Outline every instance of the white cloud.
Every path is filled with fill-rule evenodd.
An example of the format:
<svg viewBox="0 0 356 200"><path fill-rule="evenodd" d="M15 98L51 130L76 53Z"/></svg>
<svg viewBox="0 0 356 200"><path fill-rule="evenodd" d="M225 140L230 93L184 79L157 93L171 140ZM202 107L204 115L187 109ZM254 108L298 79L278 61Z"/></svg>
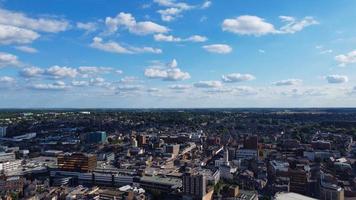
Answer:
<svg viewBox="0 0 356 200"><path fill-rule="evenodd" d="M170 89L175 90L186 90L191 88L191 86L189 85L173 85L169 86Z"/></svg>
<svg viewBox="0 0 356 200"><path fill-rule="evenodd" d="M164 26L155 23L150 21L137 22L135 18L129 13L125 13L121 12L115 17L114 18L108 17L105 19L105 23L108 28L110 33L114 33L115 32L121 27L128 29L129 32L139 35L145 35L159 33L165 33L169 31L169 29Z"/></svg>
<svg viewBox="0 0 356 200"><path fill-rule="evenodd" d="M37 53L38 51L38 50L32 47L26 46L16 46L15 48L18 50L28 53Z"/></svg>
<svg viewBox="0 0 356 200"><path fill-rule="evenodd" d="M219 81L198 81L200 82L194 83L195 88L196 87L199 88L218 88L223 86L223 84Z"/></svg>
<svg viewBox="0 0 356 200"><path fill-rule="evenodd" d="M172 21L177 18L182 16L182 14L181 13L187 10L193 9L195 7L193 6L183 2L177 2L173 0L154 0L154 2L161 6L166 7L168 8L161 10L156 11L160 14L161 14L161 19L168 22Z"/></svg>
<svg viewBox="0 0 356 200"><path fill-rule="evenodd" d="M293 86L302 84L303 81L299 79L288 79L279 81L273 83L273 85L278 86Z"/></svg>
<svg viewBox="0 0 356 200"><path fill-rule="evenodd" d="M154 37L155 41L173 42L182 42L186 41L195 42L203 42L207 41L207 38L204 36L198 35L194 35L183 39L179 37L175 37L171 35L159 34L155 34Z"/></svg>
<svg viewBox="0 0 356 200"><path fill-rule="evenodd" d="M262 49L259 49L258 52L263 54L267 52L266 51Z"/></svg>
<svg viewBox="0 0 356 200"><path fill-rule="evenodd" d="M89 66L80 66L78 69L80 73L87 74L97 74L108 73L112 71L112 68L110 67L105 67Z"/></svg>
<svg viewBox="0 0 356 200"><path fill-rule="evenodd" d="M207 45L203 46L203 50L204 49L209 52L213 53L224 54L230 53L232 50L232 49L229 45L223 44L213 44L211 45Z"/></svg>
<svg viewBox="0 0 356 200"><path fill-rule="evenodd" d="M272 33L276 33L276 31L273 25L265 21L265 19L255 16L245 15L230 19L225 19L223 22L222 27L223 31L226 31L238 34L245 35L258 35L256 36Z"/></svg>
<svg viewBox="0 0 356 200"><path fill-rule="evenodd" d="M210 1L206 1L202 4L201 8L204 9L209 8L212 4L212 2Z"/></svg>
<svg viewBox="0 0 356 200"><path fill-rule="evenodd" d="M69 28L69 24L70 23L65 20L61 19L41 18L36 18L38 19L28 17L24 14L19 12L14 12L3 9L0 9L0 24L19 27L34 30L36 31L47 32L55 33L67 30Z"/></svg>
<svg viewBox="0 0 356 200"><path fill-rule="evenodd" d="M203 42L207 41L207 37L198 35L192 35L194 36L190 36L190 37L185 39L186 41L199 42Z"/></svg>
<svg viewBox="0 0 356 200"><path fill-rule="evenodd" d="M0 52L0 68L2 67L15 66L19 66L21 64L16 55L11 54L3 52Z"/></svg>
<svg viewBox="0 0 356 200"><path fill-rule="evenodd" d="M342 54L335 56L335 59L338 63L339 61L339 66L343 67L349 64L353 64L356 63L356 50L354 50L346 54Z"/></svg>
<svg viewBox="0 0 356 200"><path fill-rule="evenodd" d="M81 29L86 31L86 33L88 33L96 31L98 27L97 27L98 25L96 23L92 22L82 23L84 22L77 22L76 26L77 26L78 29Z"/></svg>
<svg viewBox="0 0 356 200"><path fill-rule="evenodd" d="M65 90L69 88L69 86L68 86L62 81L56 81L58 82L50 83L39 83L33 84L29 86L30 89L39 90L55 90L53 91L60 90Z"/></svg>
<svg viewBox="0 0 356 200"><path fill-rule="evenodd" d="M232 74L223 75L222 78L223 82L230 83L246 81L254 80L256 78L253 75L249 74L232 73Z"/></svg>
<svg viewBox="0 0 356 200"><path fill-rule="evenodd" d="M319 24L313 17L308 17L310 16L305 17L301 20L298 21L298 20L293 17L289 16L280 16L280 19L284 22L286 22L286 25L285 25L280 28L280 32L283 33L292 33L292 34L300 31L309 26Z"/></svg>
<svg viewBox="0 0 356 200"><path fill-rule="evenodd" d="M172 36L172 35L157 34L155 35L154 36L155 41L159 41L172 42L181 42L182 40L181 38Z"/></svg>
<svg viewBox="0 0 356 200"><path fill-rule="evenodd" d="M17 81L13 78L8 76L4 76L0 77L0 84L11 84L16 82Z"/></svg>
<svg viewBox="0 0 356 200"><path fill-rule="evenodd" d="M329 75L324 78L329 82L327 83L335 84L344 83L348 82L348 77L343 75Z"/></svg>
<svg viewBox="0 0 356 200"><path fill-rule="evenodd" d="M58 66L57 65L49 68L44 71L44 75L46 75L55 78L73 78L77 76L78 75L78 71L76 69L68 67L64 67Z"/></svg>
<svg viewBox="0 0 356 200"><path fill-rule="evenodd" d="M137 91L141 90L143 87L140 85L125 85L117 87L117 90L121 92L124 92Z"/></svg>
<svg viewBox="0 0 356 200"><path fill-rule="evenodd" d="M166 65L168 66L153 66L146 69L145 70L144 75L149 78L154 79L161 79L165 81L176 81L185 80L190 78L190 74L188 72L184 72L179 69L178 66L177 62L175 59L170 63Z"/></svg>
<svg viewBox="0 0 356 200"><path fill-rule="evenodd" d="M120 44L112 41L104 42L102 38L98 37L95 37L90 45L93 48L99 49L108 52L121 54L125 54L144 53L153 53L157 54L162 53L162 50L157 48L147 47L134 47L130 46L126 47L121 46Z"/></svg>
<svg viewBox="0 0 356 200"><path fill-rule="evenodd" d="M4 25L0 23L0 44L4 44L6 45L15 43L18 44L23 44L30 43L37 39L40 35L37 33L31 30L17 27L8 25Z"/></svg>
<svg viewBox="0 0 356 200"><path fill-rule="evenodd" d="M36 67L27 67L29 68L25 68L20 71L20 75L27 78L39 77L39 76L43 75L44 71L43 69Z"/></svg>
<svg viewBox="0 0 356 200"><path fill-rule="evenodd" d="M16 81L16 79L8 76L4 76L0 77L0 89L10 89L14 88Z"/></svg>
<svg viewBox="0 0 356 200"><path fill-rule="evenodd" d="M268 34L292 34L300 31L309 26L319 24L314 18L309 16L305 17L301 20L298 20L293 17L289 16L280 16L280 19L286 24L277 30L274 25L268 22L264 19L257 16L243 15L238 17L234 18L225 19L222 24L222 30L242 35L251 35L260 36Z"/></svg>
<svg viewBox="0 0 356 200"><path fill-rule="evenodd" d="M133 83L138 81L139 79L137 77L131 76L126 76L122 78L122 80L121 78L119 82L121 83L125 83L125 84L129 83Z"/></svg>
<svg viewBox="0 0 356 200"><path fill-rule="evenodd" d="M89 86L89 82L87 81L77 81L75 80L71 82L72 86L78 87L82 87Z"/></svg>

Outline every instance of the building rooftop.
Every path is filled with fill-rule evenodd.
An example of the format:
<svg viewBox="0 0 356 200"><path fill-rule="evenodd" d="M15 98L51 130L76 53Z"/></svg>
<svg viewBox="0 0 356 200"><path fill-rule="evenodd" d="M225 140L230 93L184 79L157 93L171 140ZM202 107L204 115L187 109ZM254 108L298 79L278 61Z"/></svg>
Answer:
<svg viewBox="0 0 356 200"><path fill-rule="evenodd" d="M275 196L275 200L315 200L317 199L313 198L299 194L291 192L287 192L289 193L277 193Z"/></svg>

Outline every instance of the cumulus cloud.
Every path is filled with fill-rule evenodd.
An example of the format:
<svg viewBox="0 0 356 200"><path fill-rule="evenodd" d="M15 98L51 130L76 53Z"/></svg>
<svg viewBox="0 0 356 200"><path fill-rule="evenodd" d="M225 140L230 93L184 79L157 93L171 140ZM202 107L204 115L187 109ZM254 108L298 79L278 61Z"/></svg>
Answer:
<svg viewBox="0 0 356 200"><path fill-rule="evenodd" d="M206 1L202 4L201 8L204 9L209 8L212 4L212 2L210 1Z"/></svg>
<svg viewBox="0 0 356 200"><path fill-rule="evenodd" d="M169 29L164 26L155 23L150 21L137 22L135 18L129 13L120 12L116 17L112 18L113 17L108 17L105 19L105 23L108 28L109 33L113 33L117 31L120 27L122 27L126 29L130 32L134 34L141 35L145 35L159 33L165 33L169 31Z"/></svg>
<svg viewBox="0 0 356 200"><path fill-rule="evenodd" d="M84 77L95 76L101 74L106 74L111 72L112 70L113 72L113 68L109 67L105 67L89 66L81 66L78 68L78 72Z"/></svg>
<svg viewBox="0 0 356 200"><path fill-rule="evenodd" d="M177 2L173 0L154 0L154 2L163 7L167 7L166 9L162 9L157 11L161 16L162 21L164 21L169 22L174 20L177 18L182 16L182 12L189 10L194 8L194 6L188 4L183 2Z"/></svg>
<svg viewBox="0 0 356 200"><path fill-rule="evenodd" d="M280 18L283 22L287 23L285 25L280 28L279 32L282 33L290 33L292 34L300 31L309 26L319 24L313 17L307 16L300 20L295 19L294 17L288 16L280 16Z"/></svg>
<svg viewBox="0 0 356 200"><path fill-rule="evenodd" d="M82 87L89 86L89 82L87 81L82 81L84 80L78 81L79 80L75 80L71 82L71 85L77 87Z"/></svg>
<svg viewBox="0 0 356 200"><path fill-rule="evenodd" d="M194 42L203 42L207 41L207 38L204 36L198 35L194 35L187 38L185 38L175 37L171 35L159 34L155 34L154 37L155 41L173 42L183 42L187 41Z"/></svg>
<svg viewBox="0 0 356 200"><path fill-rule="evenodd" d="M253 75L249 74L232 73L232 74L223 75L222 78L223 82L230 83L246 81L254 80L256 78Z"/></svg>
<svg viewBox="0 0 356 200"><path fill-rule="evenodd" d="M68 67L63 67L55 65L45 70L44 73L46 75L55 78L73 78L77 76L78 75L78 71L76 69Z"/></svg>
<svg viewBox="0 0 356 200"><path fill-rule="evenodd" d="M255 89L251 87L244 86L241 86L237 87L222 87L210 89L206 91L207 93L214 94L223 94L225 93L238 96L247 96L254 95L258 94L258 91Z"/></svg>
<svg viewBox="0 0 356 200"><path fill-rule="evenodd" d="M47 18L49 17L33 18L29 17L24 14L19 12L15 12L3 9L0 8L0 44L6 44L4 45L13 44L25 44L30 43L39 38L40 34L36 32L44 32L55 33L67 30L69 27L69 23L65 20L61 19Z"/></svg>
<svg viewBox="0 0 356 200"><path fill-rule="evenodd" d="M282 27L278 29L272 24L268 22L263 18L256 16L247 15L243 15L238 17L225 19L222 24L222 30L225 31L230 32L241 35L251 35L260 36L268 34L292 34L298 32L302 30L306 27L317 24L319 23L312 17L307 16L300 20L295 19L294 17L288 16L280 16L280 19L285 23Z"/></svg>
<svg viewBox="0 0 356 200"><path fill-rule="evenodd" d="M348 77L343 75L329 75L324 78L329 82L327 83L333 84L337 84L344 83L348 82Z"/></svg>
<svg viewBox="0 0 356 200"><path fill-rule="evenodd" d="M144 75L149 78L152 79L160 79L166 81L178 81L185 80L190 78L190 74L188 72L184 72L180 69L178 67L177 61L174 59L173 61L165 66L152 66L146 69L145 70Z"/></svg>
<svg viewBox="0 0 356 200"><path fill-rule="evenodd" d="M105 42L104 42L102 38L98 37L95 37L90 45L93 48L108 52L122 54L126 54L145 53L153 53L157 54L162 53L162 50L157 48L147 47L137 47L127 46L125 47L116 42L111 41Z"/></svg>
<svg viewBox="0 0 356 200"><path fill-rule="evenodd" d="M44 71L43 69L36 67L28 67L23 69L19 72L20 74L20 75L26 78L29 78L38 77L42 75L43 75Z"/></svg>
<svg viewBox="0 0 356 200"><path fill-rule="evenodd" d="M36 90L50 90L54 91L59 90L65 90L69 88L69 87L65 82L61 81L57 81L53 83L36 83L29 86L28 88Z"/></svg>
<svg viewBox="0 0 356 200"><path fill-rule="evenodd" d="M0 77L0 88L2 89L6 88L7 89L11 88L15 85L16 81L16 79L12 77L7 76L4 76Z"/></svg>
<svg viewBox="0 0 356 200"><path fill-rule="evenodd" d="M65 20L61 19L41 18L33 18L29 17L22 13L18 12L9 11L4 9L0 9L0 24L8 25L13 26L25 28L37 31L55 33L67 30L69 27L69 22Z"/></svg>
<svg viewBox="0 0 356 200"><path fill-rule="evenodd" d="M169 86L169 89L176 90L186 90L191 88L191 85L181 85L177 84L179 85L173 85Z"/></svg>
<svg viewBox="0 0 356 200"><path fill-rule="evenodd" d="M4 67L13 66L19 66L21 64L17 56L15 55L3 52L0 52L0 68Z"/></svg>
<svg viewBox="0 0 356 200"><path fill-rule="evenodd" d="M293 86L302 84L303 81L299 79L288 79L279 81L273 83L273 85L278 86Z"/></svg>
<svg viewBox="0 0 356 200"><path fill-rule="evenodd" d="M37 33L31 30L17 27L9 25L4 25L0 23L0 44L6 45L11 44L24 44L33 42L35 40L41 36Z"/></svg>
<svg viewBox="0 0 356 200"><path fill-rule="evenodd" d="M49 78L55 79L64 78L75 78L78 74L78 70L74 68L68 67L63 67L55 65L56 66L52 66L46 69L42 69L37 67L28 67L23 69L19 72L21 76L28 78L32 78L36 77L45 76Z"/></svg>
<svg viewBox="0 0 356 200"><path fill-rule="evenodd" d="M77 22L76 27L79 29L85 30L87 32L85 33L90 33L96 31L98 27L97 23L93 22L87 22L85 23L81 22Z"/></svg>
<svg viewBox="0 0 356 200"><path fill-rule="evenodd" d="M16 46L15 48L18 50L28 53L37 53L38 51L38 50L32 47L26 46Z"/></svg>
<svg viewBox="0 0 356 200"><path fill-rule="evenodd" d="M353 64L356 63L356 50L354 50L346 54L342 54L335 56L335 60L339 63L339 66L343 67L349 64Z"/></svg>
<svg viewBox="0 0 356 200"><path fill-rule="evenodd" d="M201 88L218 88L223 86L223 84L219 81L200 81L196 83L194 83L194 87Z"/></svg>
<svg viewBox="0 0 356 200"><path fill-rule="evenodd" d="M232 51L232 47L228 46L230 45L222 44L214 44L210 45L204 45L203 48L204 49L209 52L214 53L223 54L227 54L231 52Z"/></svg>
<svg viewBox="0 0 356 200"><path fill-rule="evenodd" d="M0 77L0 84L8 84L16 82L17 81L13 78L8 76L4 76Z"/></svg>

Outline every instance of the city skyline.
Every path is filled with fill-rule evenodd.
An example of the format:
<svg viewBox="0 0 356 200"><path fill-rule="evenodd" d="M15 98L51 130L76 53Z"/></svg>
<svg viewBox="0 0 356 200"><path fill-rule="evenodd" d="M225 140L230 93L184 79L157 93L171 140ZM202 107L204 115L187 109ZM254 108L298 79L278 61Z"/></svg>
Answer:
<svg viewBox="0 0 356 200"><path fill-rule="evenodd" d="M233 1L201 0L197 1L163 0L128 1L89 1L79 0L72 2L62 0L25 2L18 0L2 0L0 4L0 108L7 108L163 108L238 107L355 107L356 85L356 41L355 2L345 0L333 1L279 1L273 0Z"/></svg>

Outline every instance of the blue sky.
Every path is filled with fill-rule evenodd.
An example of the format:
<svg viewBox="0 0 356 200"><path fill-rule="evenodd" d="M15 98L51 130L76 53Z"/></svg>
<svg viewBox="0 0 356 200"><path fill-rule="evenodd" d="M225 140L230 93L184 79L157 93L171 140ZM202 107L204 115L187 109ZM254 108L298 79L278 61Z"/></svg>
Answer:
<svg viewBox="0 0 356 200"><path fill-rule="evenodd" d="M283 0L198 0L194 1L168 0L78 0L74 1L58 0L36 0L32 1L16 0L1 0L0 5L0 107L6 108L61 107L84 107L141 108L162 107L166 108L189 107L356 107L356 23L356 1L346 0Z"/></svg>

